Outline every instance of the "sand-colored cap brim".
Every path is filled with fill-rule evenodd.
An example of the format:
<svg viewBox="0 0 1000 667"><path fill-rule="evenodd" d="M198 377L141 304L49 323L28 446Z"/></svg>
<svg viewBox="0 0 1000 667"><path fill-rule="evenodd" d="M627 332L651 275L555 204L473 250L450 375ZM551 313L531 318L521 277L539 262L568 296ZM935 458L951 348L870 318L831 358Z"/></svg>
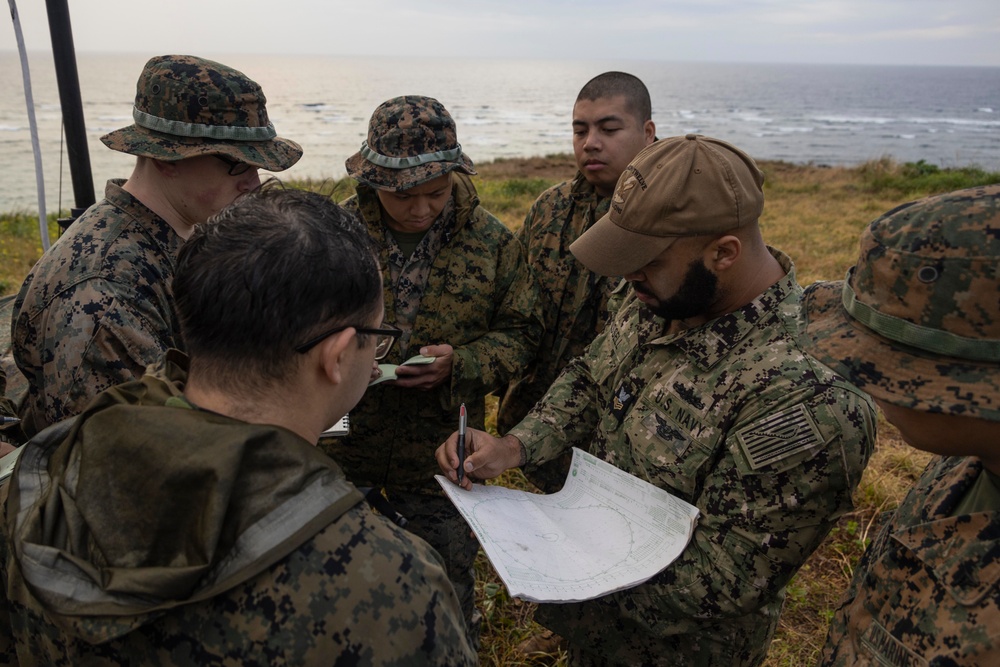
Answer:
<svg viewBox="0 0 1000 667"><path fill-rule="evenodd" d="M637 233L621 228L610 219L610 214L606 214L570 245L570 250L577 259L593 272L606 276L621 276L635 271L645 266L676 241L678 236L655 236Z"/></svg>
<svg viewBox="0 0 1000 667"><path fill-rule="evenodd" d="M805 290L802 313L804 318L803 343L812 355L873 397L895 405L916 410L974 417L992 421L1000 421L1000 363L962 359L930 353L881 336L851 317L843 305L843 281L813 283Z"/></svg>
<svg viewBox="0 0 1000 667"><path fill-rule="evenodd" d="M273 172L283 171L294 165L302 157L302 148L296 142L279 137L264 141L227 141L177 136L159 132L136 125L132 125L101 136L101 141L111 149L132 155L167 161L176 161L197 156L218 154Z"/></svg>
<svg viewBox="0 0 1000 667"><path fill-rule="evenodd" d="M400 169L394 169L374 164L365 158L360 151L344 161L348 175L362 183L378 190L397 192L412 188L456 170L469 175L477 175L472 162L464 153L455 161L444 161L428 162L417 166Z"/></svg>

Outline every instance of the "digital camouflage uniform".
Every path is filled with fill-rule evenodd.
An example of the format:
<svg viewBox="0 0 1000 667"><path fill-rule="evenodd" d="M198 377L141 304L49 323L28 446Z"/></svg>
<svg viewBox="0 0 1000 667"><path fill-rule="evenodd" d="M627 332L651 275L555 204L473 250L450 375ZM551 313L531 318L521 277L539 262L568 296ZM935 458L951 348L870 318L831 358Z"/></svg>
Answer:
<svg viewBox="0 0 1000 667"><path fill-rule="evenodd" d="M859 258L843 281L815 283L805 293L806 340L812 353L880 401L911 410L960 416L969 421L1000 422L1000 233L1000 184L962 190L901 205L874 220L861 235ZM822 665L1000 665L1000 506L996 480L974 456L952 456L934 458L894 512L883 517L883 526L861 560L833 619L822 658ZM940 445L955 453L979 451L984 444L1000 448L1000 442L966 444L956 441ZM977 495L983 484L994 492Z"/></svg>
<svg viewBox="0 0 1000 667"><path fill-rule="evenodd" d="M955 507L983 472L982 464L973 457L941 457L933 460L867 549L833 619L821 664L838 666L985 665L1000 665L1000 506L990 511L955 514Z"/></svg>
<svg viewBox="0 0 1000 667"><path fill-rule="evenodd" d="M682 665L755 665L762 661L775 628L789 580L827 534L839 516L852 508L851 494L872 451L875 437L875 412L869 398L803 352L797 341L801 292L788 256L772 251L788 274L743 308L683 332L665 336L666 321L653 315L631 291L584 355L571 362L543 400L511 433L526 446L529 464L553 458L570 445L589 444L591 453L696 505L702 513L689 546L673 564L644 584L588 602L538 606L536 619L568 640L574 664Z"/></svg>
<svg viewBox="0 0 1000 667"><path fill-rule="evenodd" d="M12 338L14 360L29 383L29 393L21 410L24 430L29 437L47 426L82 411L93 397L111 386L137 378L170 347L182 348L170 285L182 240L170 225L122 188L123 180L111 180L107 185L104 199L88 209L44 254L25 279L15 302Z"/></svg>
<svg viewBox="0 0 1000 667"><path fill-rule="evenodd" d="M458 602L436 553L427 544L372 513L333 461L295 434L279 427L250 424L192 408L180 395L185 377L179 357L169 357L165 372L106 391L80 418L57 424L27 445L17 474L0 494L7 495L0 551L0 663L28 665L475 665L477 659L467 640Z"/></svg>
<svg viewBox="0 0 1000 667"><path fill-rule="evenodd" d="M21 408L25 433L30 436L50 424L81 412L91 398L110 386L140 377L148 364L156 362L169 347L182 348L169 286L182 240L166 221L121 187L124 181L108 181L104 199L88 209L38 261L24 282L15 303L12 337L14 359L29 384L27 399ZM297 143L278 137L266 111L266 99L259 85L241 72L218 63L193 56L165 55L148 60L137 81L132 124L100 138L111 149L142 157L170 162L207 155L218 155L276 172L288 168L303 154Z"/></svg>
<svg viewBox="0 0 1000 667"><path fill-rule="evenodd" d="M543 316L544 334L535 358L527 370L512 382L501 399L497 417L497 431L503 435L519 422L545 393L565 365L573 358L583 353L587 346L602 329L607 317L608 296L620 280L599 275L589 270L570 253L569 246L600 217L607 213L610 197L601 197L579 172L575 178L546 190L532 205L517 236L524 247L538 287ZM571 456L566 455L529 473L532 482L547 492L558 490L564 482Z"/></svg>
<svg viewBox="0 0 1000 667"><path fill-rule="evenodd" d="M541 332L535 289L519 243L501 222L481 207L473 185L465 174L452 173L455 228L446 231L441 250L433 260L407 346L395 346L385 362L398 363L418 353L421 346L446 343L454 348L451 379L428 391L380 384L370 388L350 415L350 435L321 442L321 447L341 464L349 480L362 487L385 487L390 502L411 522L406 526L441 552L466 613L471 617L474 599L472 564L479 547L461 516L443 494L434 477L439 472L434 454L438 446L457 428L460 404L466 403L469 427L484 428L485 396L507 382L529 362ZM392 251L397 247L382 221L379 202L373 188L359 184L356 195L342 204L347 210L359 212L378 248L383 277L386 324L396 322L396 291L391 278Z"/></svg>

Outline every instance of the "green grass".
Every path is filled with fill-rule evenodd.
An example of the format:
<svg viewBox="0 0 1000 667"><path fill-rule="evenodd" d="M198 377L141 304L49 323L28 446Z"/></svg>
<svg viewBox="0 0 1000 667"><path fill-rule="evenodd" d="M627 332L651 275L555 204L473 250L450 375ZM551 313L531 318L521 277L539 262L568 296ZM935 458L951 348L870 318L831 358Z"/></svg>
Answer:
<svg viewBox="0 0 1000 667"><path fill-rule="evenodd" d="M989 172L975 166L946 169L923 161L909 162L901 165L887 158L866 163L861 170L861 175L866 187L872 192L908 195L926 192L943 192L999 182L1000 174Z"/></svg>
<svg viewBox="0 0 1000 667"><path fill-rule="evenodd" d="M765 161L760 164L766 175L766 202L761 224L765 239L794 258L800 283L840 279L857 255L859 234L870 221L899 204L925 196L1000 181L1000 174L975 168L944 169L921 162L900 164L885 158L851 168L830 168ZM765 664L769 667L797 667L816 663L825 637L827 624L862 552L877 528L879 515L894 508L930 457L903 444L894 428L882 421L876 451L855 494L855 510L846 516L793 579L778 630ZM478 603L484 614L481 660L484 665L544 664L565 665L565 654L541 655L521 660L515 653L516 644L542 630L530 618L535 605L510 598L483 555L477 561ZM516 230L538 193L573 174L572 156L549 156L539 159L478 164L479 175L473 178L484 206L511 228ZM0 295L14 292L41 253L36 217L20 212L0 215ZM354 192L350 179L289 181L290 186L320 191L339 201ZM499 478L498 483L523 488L531 487L519 472L512 471ZM55 216L50 216L50 235L56 236ZM492 429L495 423L491 415L487 425Z"/></svg>
<svg viewBox="0 0 1000 667"><path fill-rule="evenodd" d="M42 253L42 242L39 230L37 213L14 212L0 214L0 296L12 293L18 290L23 279ZM59 228L56 221L60 214L53 213L48 215L48 229L50 240L54 242L58 237Z"/></svg>

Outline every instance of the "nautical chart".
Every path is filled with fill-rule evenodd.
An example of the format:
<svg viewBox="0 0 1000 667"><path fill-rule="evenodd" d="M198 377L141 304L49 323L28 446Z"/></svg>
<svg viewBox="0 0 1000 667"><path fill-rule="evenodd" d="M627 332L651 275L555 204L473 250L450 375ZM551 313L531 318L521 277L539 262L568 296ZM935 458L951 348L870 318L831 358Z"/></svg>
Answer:
<svg viewBox="0 0 1000 667"><path fill-rule="evenodd" d="M692 535L699 511L695 507L654 486L576 448L564 488L552 495L541 495L495 486L473 485L472 491L465 491L442 476L436 478L477 535L483 549L512 596L539 602L564 602L586 600L637 585L661 571L681 553Z"/></svg>

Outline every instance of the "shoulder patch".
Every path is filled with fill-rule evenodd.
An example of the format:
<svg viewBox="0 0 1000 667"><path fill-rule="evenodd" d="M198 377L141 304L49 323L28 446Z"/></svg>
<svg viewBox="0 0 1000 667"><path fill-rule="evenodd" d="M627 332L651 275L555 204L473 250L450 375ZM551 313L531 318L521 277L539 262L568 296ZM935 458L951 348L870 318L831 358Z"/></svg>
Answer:
<svg viewBox="0 0 1000 667"><path fill-rule="evenodd" d="M811 416L803 405L796 405L745 427L736 433L739 443L752 469L757 470L800 452L814 448L824 443L821 435Z"/></svg>

